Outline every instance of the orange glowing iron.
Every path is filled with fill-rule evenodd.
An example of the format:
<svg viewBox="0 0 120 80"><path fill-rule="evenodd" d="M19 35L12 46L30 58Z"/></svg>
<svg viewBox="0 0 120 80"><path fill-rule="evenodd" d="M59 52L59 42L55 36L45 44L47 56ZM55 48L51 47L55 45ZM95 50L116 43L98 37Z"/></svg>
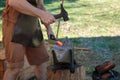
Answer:
<svg viewBox="0 0 120 80"><path fill-rule="evenodd" d="M51 34L50 36L50 40L56 41L55 42L55 44L59 46L63 46L63 43L55 38L55 36Z"/></svg>
<svg viewBox="0 0 120 80"><path fill-rule="evenodd" d="M55 43L59 46L63 46L63 43L59 41L55 41Z"/></svg>

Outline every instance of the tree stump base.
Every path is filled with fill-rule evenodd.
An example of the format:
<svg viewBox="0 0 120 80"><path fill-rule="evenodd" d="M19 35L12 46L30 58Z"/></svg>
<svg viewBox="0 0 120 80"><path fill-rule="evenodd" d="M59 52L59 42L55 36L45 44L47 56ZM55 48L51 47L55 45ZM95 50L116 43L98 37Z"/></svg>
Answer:
<svg viewBox="0 0 120 80"><path fill-rule="evenodd" d="M58 70L54 71L51 67L53 66L48 66L47 71L47 77L48 79L46 80L85 80L85 68L84 67L80 65L80 66L76 68L74 73L70 73L70 70L68 69Z"/></svg>

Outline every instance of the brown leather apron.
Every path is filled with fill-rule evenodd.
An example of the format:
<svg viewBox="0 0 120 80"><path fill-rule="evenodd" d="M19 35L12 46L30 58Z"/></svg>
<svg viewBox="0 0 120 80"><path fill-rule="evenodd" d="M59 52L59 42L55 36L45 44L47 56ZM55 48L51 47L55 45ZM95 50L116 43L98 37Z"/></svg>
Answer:
<svg viewBox="0 0 120 80"><path fill-rule="evenodd" d="M13 42L19 43L25 46L31 47L35 47L39 46L42 40L43 40L43 36L42 32L40 28L40 24L38 18L36 17L24 14L20 14L19 16L16 24L15 27L12 39L12 43ZM36 0L29 0L29 1L33 6L37 7Z"/></svg>

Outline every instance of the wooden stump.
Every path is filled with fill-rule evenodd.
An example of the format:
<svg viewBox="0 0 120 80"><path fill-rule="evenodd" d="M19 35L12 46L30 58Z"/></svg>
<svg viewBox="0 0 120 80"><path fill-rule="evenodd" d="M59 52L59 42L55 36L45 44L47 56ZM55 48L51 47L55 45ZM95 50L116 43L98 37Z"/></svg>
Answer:
<svg viewBox="0 0 120 80"><path fill-rule="evenodd" d="M69 69L63 70L58 70L55 72L50 68L48 66L47 70L47 74L48 80L85 80L85 68L82 66L80 66L76 68L74 73L72 73L74 74L70 73Z"/></svg>

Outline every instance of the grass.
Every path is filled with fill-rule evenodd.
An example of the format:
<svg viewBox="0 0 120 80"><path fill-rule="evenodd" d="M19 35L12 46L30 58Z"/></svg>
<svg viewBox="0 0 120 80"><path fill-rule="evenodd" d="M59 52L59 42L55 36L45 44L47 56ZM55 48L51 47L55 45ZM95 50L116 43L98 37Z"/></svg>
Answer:
<svg viewBox="0 0 120 80"><path fill-rule="evenodd" d="M66 1L64 4L65 9L69 12L70 21L66 22L61 21L60 29L61 30L59 31L63 33L59 33L59 38L65 38L63 37L67 36L74 39L78 39L80 40L73 40L77 42L76 44L81 41L78 41L83 39L83 40L87 37L90 43L92 40L96 40L96 42L99 44L97 41L98 40L100 42L99 38L101 38L103 37L104 42L102 43L105 43L109 40L104 38L106 38L110 37L110 40L115 37L119 38L120 31L117 29L119 29L119 25L120 7L118 1L119 0L113 0L115 1L109 0L104 0L106 1L98 0L83 0L79 1L79 0L78 1L71 3ZM59 4L58 2L54 2L54 4L47 4L46 7L48 10L54 14L57 13L59 13ZM56 30L57 22L51 26L53 27L55 34L56 32ZM113 45L107 45L112 48L116 45L111 44ZM84 45L84 41L80 43ZM106 45L102 44L102 47ZM110 44L109 42L108 44ZM94 41L92 43L93 43Z"/></svg>
<svg viewBox="0 0 120 80"><path fill-rule="evenodd" d="M59 34L59 38L61 41L64 37L68 36L75 46L81 47L85 47L90 49L93 51L79 51L75 52L76 58L78 62L82 64L86 67L86 71L87 75L91 75L92 71L93 71L95 66L107 60L109 60L117 64L115 70L118 70L120 73L120 58L119 60L120 54L120 29L119 31L120 23L120 5L119 0L65 0L64 5L65 9L68 11L70 20L66 22L65 22L61 19L60 29ZM56 14L60 12L59 3L60 3L59 0L45 0L46 5L45 6L49 12L53 13L51 14ZM57 30L58 22L57 20L55 23L51 25L55 34L56 34ZM46 40L47 38L44 26L42 24L42 29ZM0 5L0 13L2 12L3 6L4 5ZM1 25L1 20L0 22L0 27ZM87 80L91 80L90 78ZM1 32L0 34L1 36Z"/></svg>
<svg viewBox="0 0 120 80"><path fill-rule="evenodd" d="M65 8L69 13L70 21L69 21L66 23L62 22L61 25L61 29L65 35L64 31L65 32L68 32L66 31L71 30L70 33L66 33L71 36L72 35L74 36L72 37L84 36L82 37L87 36L88 37L95 36L99 36L103 35L106 36L110 36L111 34L111 32L115 32L118 28L120 23L119 22L119 18L120 14L119 13L119 9L115 10L114 8L110 8L112 3L113 5L117 4L112 2L114 1L111 1L111 2L106 0L106 3L104 0L103 2L91 0L90 1L88 0L80 1L78 0L77 2L73 3L66 2L65 4ZM57 2L53 4L51 4L53 5L49 4L45 7L48 7L48 10L51 12L57 13L59 9L57 8L58 9L54 11L53 8L54 7L58 6L60 4ZM64 35L60 35L61 38ZM110 28L113 28L114 25L114 30ZM76 33L73 32L76 31ZM80 32L82 33L77 33ZM63 24L65 25L62 25ZM64 27L65 26L67 27Z"/></svg>
<svg viewBox="0 0 120 80"><path fill-rule="evenodd" d="M70 39L76 46L89 48L89 49L93 50L91 52L87 51L77 51L76 54L76 60L81 64L85 66L87 75L91 76L92 72L93 71L95 66L108 60L113 62L117 64L116 68L114 69L120 72L119 57L118 57L120 54L120 42L119 44L120 38L120 33L119 29L120 25L120 5L119 0L82 0L78 0L75 2L71 2L65 1L64 6L65 8L69 13L70 20L67 22L61 21L60 29L59 38L63 38L67 35ZM59 3L57 2L52 3L54 4L47 4L46 7L48 10L54 14L57 13L59 13ZM57 22L51 26L53 27L55 34L57 29L56 27L58 23ZM91 80L91 78L86 79L89 80Z"/></svg>

